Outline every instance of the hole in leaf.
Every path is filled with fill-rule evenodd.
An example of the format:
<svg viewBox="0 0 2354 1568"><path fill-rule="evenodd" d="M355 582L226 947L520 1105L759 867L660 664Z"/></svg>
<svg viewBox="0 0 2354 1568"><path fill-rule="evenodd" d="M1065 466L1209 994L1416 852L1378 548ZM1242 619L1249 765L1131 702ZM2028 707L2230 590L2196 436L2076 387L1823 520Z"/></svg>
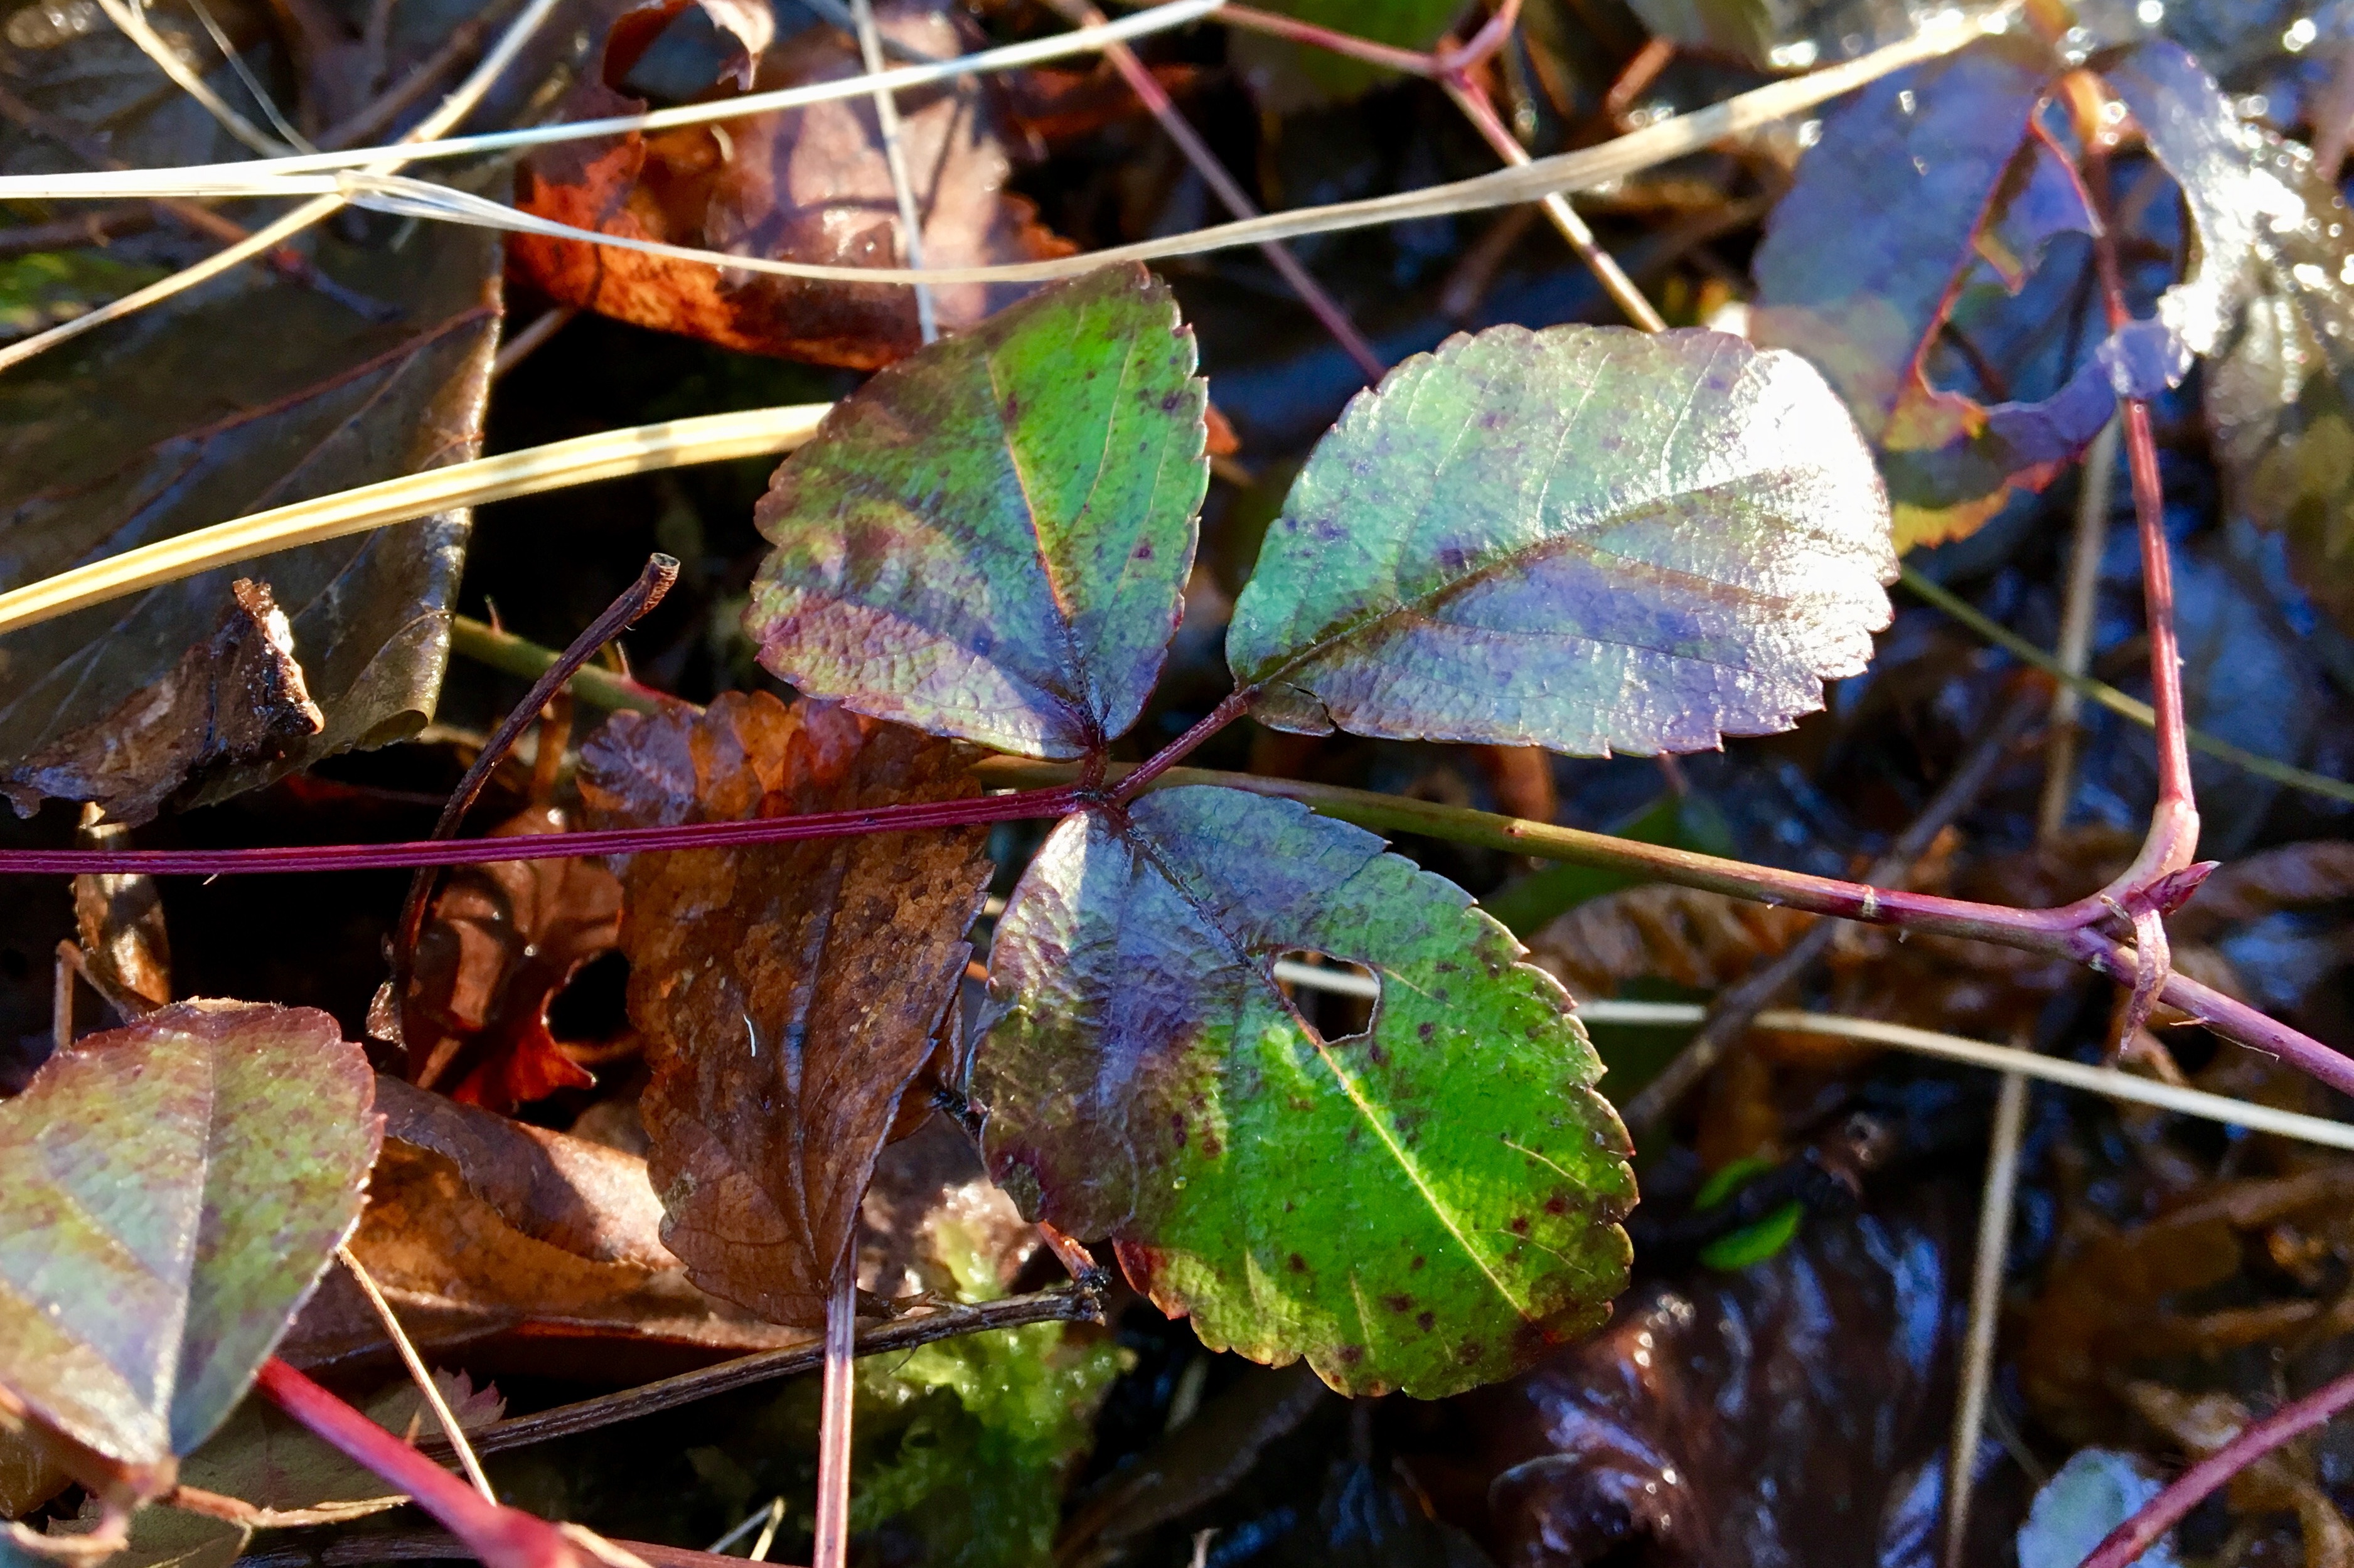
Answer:
<svg viewBox="0 0 2354 1568"><path fill-rule="evenodd" d="M1382 987L1378 974L1364 966L1315 949L1293 948L1277 954L1272 968L1274 978L1305 1023L1320 1041L1329 1043L1369 1035L1380 1001Z"/></svg>
<svg viewBox="0 0 2354 1568"><path fill-rule="evenodd" d="M559 1041L606 1042L619 1035L627 1025L626 991L630 969L628 962L619 951L608 951L577 970L551 1001L546 1011L550 1033Z"/></svg>

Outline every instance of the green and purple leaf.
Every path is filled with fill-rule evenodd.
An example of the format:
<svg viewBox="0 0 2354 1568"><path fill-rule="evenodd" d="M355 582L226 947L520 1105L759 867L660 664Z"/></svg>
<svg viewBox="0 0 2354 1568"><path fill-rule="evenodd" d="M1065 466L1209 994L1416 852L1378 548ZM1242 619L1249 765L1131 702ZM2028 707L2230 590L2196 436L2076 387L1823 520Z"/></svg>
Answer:
<svg viewBox="0 0 2354 1568"><path fill-rule="evenodd" d="M1035 295L881 372L831 413L815 439L780 466L756 519L775 548L758 577L746 620L766 666L805 694L839 700L857 712L1024 755L1067 759L1097 750L1132 725L1159 673L1177 621L1207 479L1204 383L1193 374L1196 349L1167 289L1139 266L1108 269Z"/></svg>
<svg viewBox="0 0 2354 1568"><path fill-rule="evenodd" d="M1988 401L1931 383L1930 370L1943 334L1960 332L1963 316L1999 316L2033 278L2052 239L2094 227L2072 171L2031 132L2032 119L2060 64L2025 36L2002 36L1872 85L1823 122L1821 139L1800 164L1797 183L1776 208L1753 265L1760 290L1751 334L1759 344L1798 351L1824 370L1882 457L1900 550L1968 534L1999 510L2016 490L2040 490L2073 462L2114 412L2118 377L2089 355L2045 377L2046 400ZM2012 387L2034 380L2042 367L2004 355L1995 367ZM2066 344L2066 333L2041 329L2024 337L2031 358ZM2091 286L2084 255L2071 251L2064 285ZM2145 355L2120 351L2110 357L2138 366Z"/></svg>
<svg viewBox="0 0 2354 1568"><path fill-rule="evenodd" d="M1520 946L1453 885L1388 853L1372 833L1241 791L1193 786L1066 819L1031 865L998 928L991 963L991 1026L975 1058L973 1090L991 1172L1026 1211L1087 1239L1113 1237L1129 1277L1168 1313L1191 1317L1204 1343L1278 1365L1303 1357L1336 1389L1435 1397L1507 1375L1603 1321L1630 1258L1619 1221L1636 1198L1624 1129L1593 1086L1602 1069L1557 982L1519 960ZM1301 948L1364 966L1382 986L1365 1034L1324 1039L1273 977L1278 957Z"/></svg>
<svg viewBox="0 0 2354 1568"><path fill-rule="evenodd" d="M357 1219L382 1121L371 1109L375 1079L362 1054L323 1012L236 1002L187 1001L52 1056L22 1095L0 1106L0 1393L115 1473L80 1478L96 1486L123 1478L141 1490L168 1483L169 1461L199 1445L228 1414Z"/></svg>
<svg viewBox="0 0 2354 1568"><path fill-rule="evenodd" d="M1536 746L1581 755L1714 747L1722 736L1775 732L1821 704L1821 681L1861 671L1891 612L1882 585L1895 575L1885 500L1869 453L1837 397L1806 362L1719 334L1565 326L1537 332L1502 326L1409 359L1352 404L1312 454L1267 537L1228 631L1227 655L1239 684L1259 688L1253 715L1280 729Z"/></svg>

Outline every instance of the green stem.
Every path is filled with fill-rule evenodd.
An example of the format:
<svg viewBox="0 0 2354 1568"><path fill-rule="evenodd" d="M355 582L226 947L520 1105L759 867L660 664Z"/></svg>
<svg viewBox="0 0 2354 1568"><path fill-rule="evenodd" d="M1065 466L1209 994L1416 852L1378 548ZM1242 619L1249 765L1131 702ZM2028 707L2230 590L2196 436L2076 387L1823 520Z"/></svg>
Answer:
<svg viewBox="0 0 2354 1568"><path fill-rule="evenodd" d="M556 665L562 654L463 615L453 615L451 623L451 644L452 652L527 680L535 680ZM677 705L678 700L612 671L591 666L576 671L566 686L575 699L594 706L652 713Z"/></svg>

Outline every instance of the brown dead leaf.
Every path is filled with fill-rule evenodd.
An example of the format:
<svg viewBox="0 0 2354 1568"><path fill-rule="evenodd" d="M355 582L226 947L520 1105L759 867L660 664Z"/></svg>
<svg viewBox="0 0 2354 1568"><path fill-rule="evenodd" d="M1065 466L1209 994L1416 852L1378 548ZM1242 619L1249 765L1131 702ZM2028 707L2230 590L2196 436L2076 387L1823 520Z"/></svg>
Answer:
<svg viewBox="0 0 2354 1568"><path fill-rule="evenodd" d="M592 1261L629 1263L654 1270L673 1266L676 1261L660 1240L662 1211L642 1160L582 1139L546 1130L422 1090L393 1078L379 1077L376 1104L386 1116L386 1137L442 1156L455 1164L471 1195L491 1206L504 1221L523 1234Z"/></svg>
<svg viewBox="0 0 2354 1568"><path fill-rule="evenodd" d="M21 816L31 816L44 797L97 803L114 821L132 827L153 820L164 802L201 770L216 763L265 758L324 728L323 715L308 696L288 622L265 585L240 578L231 586L232 600L209 639L188 648L166 677L130 696L103 718L58 737L0 778L0 789Z"/></svg>
<svg viewBox="0 0 2354 1568"><path fill-rule="evenodd" d="M681 1268L652 1269L632 1262L596 1262L522 1233L471 1192L456 1163L437 1153L387 1139L371 1179L367 1207L350 1246L391 1302L408 1337L428 1355L442 1356L464 1347L468 1365L479 1372L542 1373L601 1383L641 1381L737 1354L809 1342L811 1335L761 1322L692 1286ZM394 1352L379 1319L347 1270L330 1269L280 1349L286 1360L304 1368L389 1361Z"/></svg>
<svg viewBox="0 0 2354 1568"><path fill-rule="evenodd" d="M622 947L631 961L630 1015L645 1040L652 1077L641 1101L654 1182L668 1213L663 1237L699 1285L779 1322L822 1323L829 1283L853 1238L861 1199L907 1086L933 1055L970 951L963 935L978 910L991 870L979 827L638 856L628 861ZM618 714L582 748L581 789L600 826L737 819L970 796L978 789L947 743L806 700L790 708L767 694L724 694L705 713Z"/></svg>
<svg viewBox="0 0 2354 1568"><path fill-rule="evenodd" d="M595 1078L550 1031L546 1015L549 1003L581 967L615 948L620 925L620 883L592 860L571 858L490 863L456 869L441 891L419 940L400 1024L412 1077L422 1087L451 1084L451 1097L503 1112L567 1087L590 1087ZM491 837L563 832L568 828L563 813L553 807L531 807L493 830Z"/></svg>
<svg viewBox="0 0 2354 1568"><path fill-rule="evenodd" d="M907 266L897 239L897 204L872 103L863 98L639 136L565 143L533 155L519 182L518 205L541 217L602 232L741 254L837 266ZM536 236L515 236L509 253L516 273L560 302L751 352L865 369L887 364L920 345L913 291L896 285L847 285L717 270L705 265ZM1058 257L1074 248L1036 224L1034 206L1005 189L1012 168L992 87L968 82L901 93L902 144L917 188L927 264L961 266ZM561 112L564 119L642 112L645 105L616 89L683 0L667 0L626 15L609 34L600 75L583 83ZM820 26L769 49L757 72L758 91L841 79L864 70L853 38ZM877 5L880 31L918 58L951 58L983 42L968 17L921 0ZM939 326L963 330L1028 291L1014 285L954 284L933 290Z"/></svg>

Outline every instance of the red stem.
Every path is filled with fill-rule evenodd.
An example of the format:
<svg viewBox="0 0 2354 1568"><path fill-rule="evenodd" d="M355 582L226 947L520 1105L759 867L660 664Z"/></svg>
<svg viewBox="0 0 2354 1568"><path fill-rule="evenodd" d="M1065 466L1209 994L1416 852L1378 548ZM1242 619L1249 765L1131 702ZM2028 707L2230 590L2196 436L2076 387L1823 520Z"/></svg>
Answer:
<svg viewBox="0 0 2354 1568"><path fill-rule="evenodd" d="M1232 216L1243 219L1257 216L1260 211L1179 111L1172 99L1128 44L1113 41L1102 47L1105 55ZM1378 382L1388 368L1338 303L1282 243L1267 242L1257 249L1372 382ZM1083 0L1052 0L1057 9L1079 26L1100 26L1107 20L1099 9Z"/></svg>
<svg viewBox="0 0 2354 1568"><path fill-rule="evenodd" d="M2196 849L2200 827L2190 774L2169 547L2165 535L2163 487L2147 405L2139 398L2123 399L2123 431L2134 495L2143 574L2158 766L2158 804L2142 853L2116 886L2135 885L2190 864ZM2094 219L2094 248L2109 328L2115 333L2131 323L2115 238L2106 158L2098 140L2099 127L2086 127L2082 188Z"/></svg>
<svg viewBox="0 0 2354 1568"><path fill-rule="evenodd" d="M460 1538L481 1561L493 1568L583 1568L578 1555L554 1526L530 1514L487 1501L476 1490L282 1361L272 1357L257 1372L256 1386L279 1407L323 1440L408 1495L415 1503Z"/></svg>
<svg viewBox="0 0 2354 1568"><path fill-rule="evenodd" d="M1333 52L1403 73L1434 79L1467 71L1488 59L1503 45L1517 19L1521 0L1507 0L1470 40L1458 48L1429 51L1412 50L1351 35L1248 5L1229 4L1212 14L1209 19Z"/></svg>
<svg viewBox="0 0 2354 1568"><path fill-rule="evenodd" d="M856 1296L854 1251L846 1251L838 1266L826 1310L817 1491L811 1568L843 1568L847 1555L854 1413Z"/></svg>
<svg viewBox="0 0 2354 1568"><path fill-rule="evenodd" d="M1121 779L1113 795L1114 803L1125 804L1209 738L1246 713L1258 690L1254 687L1233 691L1207 715Z"/></svg>
<svg viewBox="0 0 2354 1568"><path fill-rule="evenodd" d="M2229 1444L2185 1472L2110 1534L2084 1561L2080 1568L2126 1568L2203 1499L2263 1457L2302 1434L2322 1425L2354 1403L2354 1373L2349 1373L2243 1429Z"/></svg>
<svg viewBox="0 0 2354 1568"><path fill-rule="evenodd" d="M0 851L0 874L174 874L208 875L270 873L277 874L481 863L726 846L956 826L1066 814L1085 802L1080 789L1067 787L942 801L917 802L858 810L663 826L457 841L427 840L357 845L284 846L210 851L160 850L125 851L53 850Z"/></svg>

